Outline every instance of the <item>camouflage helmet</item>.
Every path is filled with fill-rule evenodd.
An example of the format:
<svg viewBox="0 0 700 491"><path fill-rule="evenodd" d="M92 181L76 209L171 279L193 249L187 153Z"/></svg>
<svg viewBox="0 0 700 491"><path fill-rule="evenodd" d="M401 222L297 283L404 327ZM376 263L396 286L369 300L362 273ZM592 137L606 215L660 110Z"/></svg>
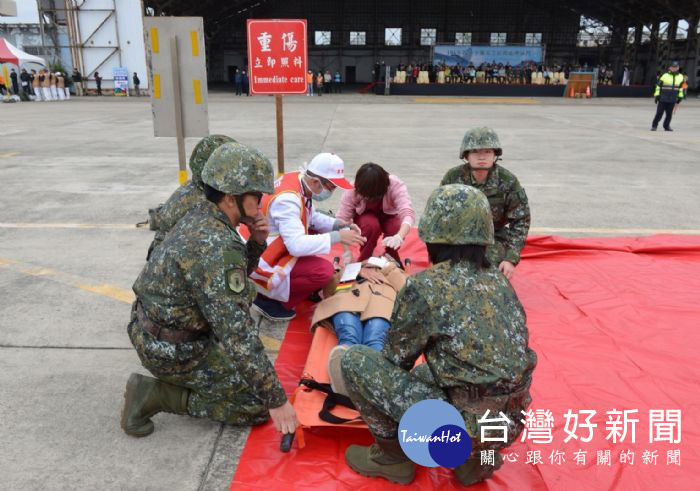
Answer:
<svg viewBox="0 0 700 491"><path fill-rule="evenodd" d="M225 135L217 135L211 135L201 139L197 144L193 150L190 157L189 162L190 169L192 173L192 179L196 182L201 182L202 180L201 173L208 159L214 150L224 143L235 142L234 139Z"/></svg>
<svg viewBox="0 0 700 491"><path fill-rule="evenodd" d="M418 227L419 236L425 243L450 244L463 244L490 245L494 244L494 228L490 206L486 196L476 188L461 184L450 184L438 188L433 191L428 199L425 210Z"/></svg>
<svg viewBox="0 0 700 491"><path fill-rule="evenodd" d="M272 193L274 189L274 171L271 163L262 153L252 147L235 142L229 142L221 145L214 151L207 161L202 172L202 179L204 183L221 192L232 195L240 195L250 192Z"/></svg>
<svg viewBox="0 0 700 491"><path fill-rule="evenodd" d="M496 156L502 156L502 148L497 134L492 128L486 127L480 127L478 128L473 128L467 131L464 136L461 144L459 158L462 159L465 153L472 150L494 148Z"/></svg>

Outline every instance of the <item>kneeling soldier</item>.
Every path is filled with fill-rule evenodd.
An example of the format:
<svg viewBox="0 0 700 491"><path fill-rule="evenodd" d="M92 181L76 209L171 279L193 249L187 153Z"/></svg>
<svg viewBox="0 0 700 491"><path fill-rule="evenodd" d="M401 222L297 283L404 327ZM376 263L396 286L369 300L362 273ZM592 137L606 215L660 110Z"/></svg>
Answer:
<svg viewBox="0 0 700 491"><path fill-rule="evenodd" d="M292 433L296 425L296 415L283 390L254 327L248 311L256 290L247 278L265 247L269 227L259 205L262 195L273 191L273 170L269 160L255 149L236 143L226 143L217 148L206 163L202 175L207 200L182 218L160 246L156 248L134 285L136 298L127 332L143 364L156 378L132 374L127 383L120 426L131 436L146 436L154 431L152 416L161 411L207 418L232 425L260 424L271 417L279 432ZM240 223L246 224L252 234L245 244L234 228Z"/></svg>
<svg viewBox="0 0 700 491"><path fill-rule="evenodd" d="M497 452L494 465L480 465L480 450L498 450L511 444L522 430L521 413L530 403L531 375L536 363L536 353L528 347L528 332L525 322L525 312L508 280L486 258L486 247L494 244L494 229L488 201L483 193L470 186L455 184L438 188L431 194L419 226L419 236L427 245L432 267L408 279L396 300L390 329L381 353L361 345L351 346L340 361L349 395L370 429L376 443L369 447L353 445L346 450L345 460L354 471L366 476L379 476L405 485L414 479L414 464L403 453L398 437L399 422L405 411L417 402L427 399L439 399L450 403L460 411L472 443L472 453L467 461L454 469L457 479L465 486L486 479L503 463ZM488 408L494 415L502 411L509 419L502 430L485 430L489 441L481 441L480 422ZM412 368L422 353L428 362ZM496 437L507 436L504 441Z"/></svg>

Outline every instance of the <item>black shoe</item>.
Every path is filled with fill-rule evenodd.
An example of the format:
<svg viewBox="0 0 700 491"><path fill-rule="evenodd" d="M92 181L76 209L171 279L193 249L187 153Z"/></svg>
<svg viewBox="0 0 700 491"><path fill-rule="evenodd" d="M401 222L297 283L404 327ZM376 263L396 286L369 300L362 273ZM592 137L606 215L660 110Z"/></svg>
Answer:
<svg viewBox="0 0 700 491"><path fill-rule="evenodd" d="M289 321L295 317L296 313L293 309L285 309L280 302L258 294L253 303L252 307L264 317L272 321Z"/></svg>
<svg viewBox="0 0 700 491"><path fill-rule="evenodd" d="M668 128L664 128L665 132L666 131L672 132L674 130L670 128L670 127Z"/></svg>
<svg viewBox="0 0 700 491"><path fill-rule="evenodd" d="M657 131L657 127L653 126L651 127L651 131Z"/></svg>

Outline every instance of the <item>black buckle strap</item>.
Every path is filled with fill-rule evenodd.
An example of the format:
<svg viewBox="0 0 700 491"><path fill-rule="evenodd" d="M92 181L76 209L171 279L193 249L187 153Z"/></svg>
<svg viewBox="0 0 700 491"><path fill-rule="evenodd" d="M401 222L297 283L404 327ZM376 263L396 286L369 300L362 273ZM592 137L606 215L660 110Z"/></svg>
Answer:
<svg viewBox="0 0 700 491"><path fill-rule="evenodd" d="M321 391L327 395L324 401L321 411L319 411L319 418L323 421L333 424L342 424L358 420L360 418L344 418L336 416L330 411L338 405L351 409L356 410L355 406L349 397L334 392L329 384L321 383L309 378L302 378L298 385L303 385L309 389Z"/></svg>

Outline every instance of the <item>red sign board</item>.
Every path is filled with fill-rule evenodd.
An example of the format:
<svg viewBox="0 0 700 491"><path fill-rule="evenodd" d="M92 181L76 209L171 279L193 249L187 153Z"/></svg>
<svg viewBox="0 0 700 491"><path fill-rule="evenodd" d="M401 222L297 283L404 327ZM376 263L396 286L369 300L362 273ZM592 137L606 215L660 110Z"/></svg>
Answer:
<svg viewBox="0 0 700 491"><path fill-rule="evenodd" d="M307 64L307 38L306 33L307 23L305 19L247 19L247 32L250 90L251 94L304 94L307 90L306 78Z"/></svg>

